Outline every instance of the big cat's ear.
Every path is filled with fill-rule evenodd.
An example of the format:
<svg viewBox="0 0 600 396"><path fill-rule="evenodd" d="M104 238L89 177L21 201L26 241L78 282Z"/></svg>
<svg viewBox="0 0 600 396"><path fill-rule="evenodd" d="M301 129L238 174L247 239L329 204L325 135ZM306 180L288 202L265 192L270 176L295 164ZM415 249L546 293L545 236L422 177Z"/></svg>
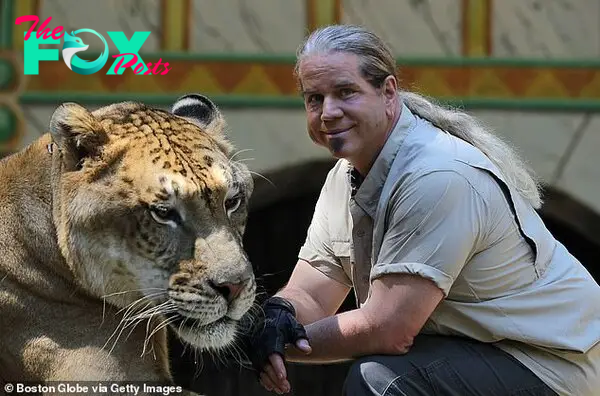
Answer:
<svg viewBox="0 0 600 396"><path fill-rule="evenodd" d="M87 109L76 103L63 103L54 112L51 118L49 126L51 136L56 147L61 152L64 168L66 171L78 169L84 159L97 156L108 139L106 132L100 123Z"/></svg>
<svg viewBox="0 0 600 396"><path fill-rule="evenodd" d="M225 126L225 121L220 111L214 103L206 96L199 94L187 94L177 99L171 108L171 112L176 115L187 119L202 128L205 132L216 135L221 135Z"/></svg>

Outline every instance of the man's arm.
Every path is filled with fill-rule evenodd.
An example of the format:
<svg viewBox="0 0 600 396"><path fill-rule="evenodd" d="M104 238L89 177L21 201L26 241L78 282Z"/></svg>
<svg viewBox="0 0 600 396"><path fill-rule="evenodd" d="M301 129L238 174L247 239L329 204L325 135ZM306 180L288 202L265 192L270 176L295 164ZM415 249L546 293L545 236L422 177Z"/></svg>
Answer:
<svg viewBox="0 0 600 396"><path fill-rule="evenodd" d="M324 315L326 310L321 307L321 303L309 298L303 302L293 299L295 308L320 310L322 318L307 325L306 329L310 344L310 349L303 345L302 350L291 346L286 352L286 360L294 362L317 363L333 363L371 354L405 354L412 344L414 338L443 297L443 292L431 281L419 276L403 274L389 274L373 281L371 298L360 308L332 316ZM261 382L266 389L282 393L289 392L291 388L287 378L287 371L284 363L279 355L274 354L269 358L270 362L260 376ZM303 292L286 294L285 288L279 296L292 299L296 296L303 296ZM317 271L305 263L307 267L300 270L304 272ZM336 311L330 306L330 312Z"/></svg>
<svg viewBox="0 0 600 396"><path fill-rule="evenodd" d="M371 296L361 308L322 319L305 327L312 347L310 354L305 355L289 347L286 357L293 361L329 362L350 359L360 356L374 354L405 354L412 344L414 338L442 299L447 295L454 281L471 255L476 251L481 235L485 234L482 224L487 213L484 200L465 177L453 171L435 171L395 190L388 220L389 226L383 239L378 259L371 271ZM282 362L272 362L273 367L267 371L269 379L283 378L279 375L286 372ZM282 381L270 381L277 387Z"/></svg>
<svg viewBox="0 0 600 396"><path fill-rule="evenodd" d="M328 278L305 262L298 262L295 281L314 279L318 282L296 284L291 281L278 295L291 301L298 314L299 321L304 321L311 348L303 345L302 349L291 347L286 350L286 360L294 362L329 363L342 361L367 354L405 354L412 344L413 339L443 297L442 291L432 282L422 277L410 275L386 275L373 281L371 298L361 308L331 316L336 312L348 291L346 286ZM282 393L289 392L291 388L287 378L287 372L284 362L278 354L270 355L269 362L260 376L261 382L266 389ZM317 285L317 291L306 291L304 285ZM312 297L306 293L314 293ZM334 300L339 302L333 305Z"/></svg>
<svg viewBox="0 0 600 396"><path fill-rule="evenodd" d="M350 291L349 287L325 275L303 260L299 260L287 284L275 295L286 299L293 305L296 312L296 319L303 325L308 326L312 323L318 322L335 314ZM260 375L263 386L268 390L274 390L280 393L289 392L290 387L284 362L278 354L274 354L269 357L269 362ZM298 354L311 353L311 348L303 342L304 352L296 350ZM312 340L309 334L310 343L312 347Z"/></svg>
<svg viewBox="0 0 600 396"><path fill-rule="evenodd" d="M415 337L444 296L443 292L431 281L419 276L404 274L389 274L373 281L371 297L361 308L324 318L305 327L309 338L312 351L308 356L292 348L286 355L287 360L298 362L327 363L346 360L369 354L403 354L407 352Z"/></svg>
<svg viewBox="0 0 600 396"><path fill-rule="evenodd" d="M291 302L296 311L296 316L298 321L305 326L335 314L350 291L349 287L334 280L313 267L303 260L299 260L288 282L276 295L286 299Z"/></svg>
<svg viewBox="0 0 600 396"><path fill-rule="evenodd" d="M436 171L428 174L397 189L391 199L389 226L383 239L378 258L371 271L372 282L369 299L361 308L317 321L305 328L313 350L307 357L292 350L288 353L291 361L307 361L326 362L372 354L399 354L407 352L417 334L448 291L477 245L481 232L481 224L486 206L479 194L465 177L454 171Z"/></svg>
<svg viewBox="0 0 600 396"><path fill-rule="evenodd" d="M454 171L435 171L397 189L391 200L392 204L388 220L389 226L383 239L378 259L371 271L371 294L365 305L359 309L324 319L307 326L306 330L313 350L307 357L291 349L289 359L293 361L322 361L348 359L371 354L405 354L412 344L413 340L442 299L447 295L452 284L476 248L483 229L482 223L486 213L486 205L481 196L464 176Z"/></svg>

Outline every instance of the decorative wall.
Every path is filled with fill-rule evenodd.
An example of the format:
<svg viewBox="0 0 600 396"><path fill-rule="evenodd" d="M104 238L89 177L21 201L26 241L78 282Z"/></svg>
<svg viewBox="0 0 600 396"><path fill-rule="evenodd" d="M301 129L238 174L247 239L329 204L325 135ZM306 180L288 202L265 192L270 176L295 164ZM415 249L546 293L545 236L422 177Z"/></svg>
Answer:
<svg viewBox="0 0 600 396"><path fill-rule="evenodd" d="M165 103L190 88L210 94L225 104L256 106L300 106L292 76L295 49L310 29L331 22L357 23L371 27L388 42L397 55L403 85L435 97L471 107L596 110L600 101L600 23L593 18L600 14L600 0L586 0L585 7L578 2L546 2L542 12L534 1L453 0L419 1L378 0L377 4L358 0L297 0L293 1L265 0L238 1L228 0L111 0L103 2L76 0L3 0L4 26L12 26L9 49L19 51L23 45L23 32L29 25L15 25L14 20L18 15L37 14L42 20L52 16L51 26L61 25L71 30L85 26L99 31L120 30L127 32L146 30L152 32L143 47L145 61L161 59L170 63L172 70L169 74L141 77L129 72L119 76L106 76L106 69L89 76L76 75L59 62L41 62L39 75L30 76L20 98L22 103L56 102L74 96L91 103L134 97L157 103ZM557 15L567 15L568 22L560 23ZM89 45L98 51L98 41Z"/></svg>
<svg viewBox="0 0 600 396"><path fill-rule="evenodd" d="M0 30L0 151L11 152L30 142L42 133L53 110L58 102L73 100L93 106L130 98L166 107L181 93L196 91L208 94L227 112L233 139L240 148L252 148L252 168L263 171L328 155L312 145L306 136L301 102L292 75L295 51L304 36L315 27L337 22L363 24L381 35L396 53L402 86L468 109L517 146L546 183L565 191L593 208L600 211L600 162L592 154L598 142L600 99L600 0L376 0L103 0L0 0L2 15ZM29 14L52 18L49 26L63 25L69 29L90 28L104 33L108 30L124 31L128 37L135 31L152 31L141 52L145 62L161 59L170 63L171 70L167 75L137 76L129 71L120 76L106 75L106 69L86 77L72 72L61 62L41 62L39 75L23 76L22 60L23 34L30 24L14 25L15 17ZM90 42L91 49L99 51L98 42Z"/></svg>

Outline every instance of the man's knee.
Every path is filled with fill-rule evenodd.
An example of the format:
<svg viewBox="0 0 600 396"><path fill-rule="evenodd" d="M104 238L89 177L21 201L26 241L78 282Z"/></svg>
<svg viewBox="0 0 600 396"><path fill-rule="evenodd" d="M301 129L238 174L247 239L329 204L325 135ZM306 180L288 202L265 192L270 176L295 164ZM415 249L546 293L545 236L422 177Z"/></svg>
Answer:
<svg viewBox="0 0 600 396"><path fill-rule="evenodd" d="M399 375L381 362L379 357L368 356L360 359L354 362L350 368L346 377L343 396L376 396L384 395L387 389L390 385Z"/></svg>

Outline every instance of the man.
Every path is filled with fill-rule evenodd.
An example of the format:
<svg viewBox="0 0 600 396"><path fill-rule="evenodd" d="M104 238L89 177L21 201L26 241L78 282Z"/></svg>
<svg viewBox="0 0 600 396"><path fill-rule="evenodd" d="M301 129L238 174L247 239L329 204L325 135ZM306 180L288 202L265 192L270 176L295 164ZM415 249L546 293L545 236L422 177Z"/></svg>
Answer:
<svg viewBox="0 0 600 396"><path fill-rule="evenodd" d="M339 159L323 186L300 258L287 285L264 304L265 326L253 341L252 358L264 387L279 393L290 392L284 361L323 363L354 360L344 387L344 395L594 395L600 387L600 288L581 264L550 234L534 210L542 205L537 183L513 151L466 114L436 106L419 95L398 91L395 60L386 46L372 33L356 26L330 26L312 33L299 49L296 73L305 103L310 138ZM335 314L352 287L357 295L358 309Z"/></svg>

